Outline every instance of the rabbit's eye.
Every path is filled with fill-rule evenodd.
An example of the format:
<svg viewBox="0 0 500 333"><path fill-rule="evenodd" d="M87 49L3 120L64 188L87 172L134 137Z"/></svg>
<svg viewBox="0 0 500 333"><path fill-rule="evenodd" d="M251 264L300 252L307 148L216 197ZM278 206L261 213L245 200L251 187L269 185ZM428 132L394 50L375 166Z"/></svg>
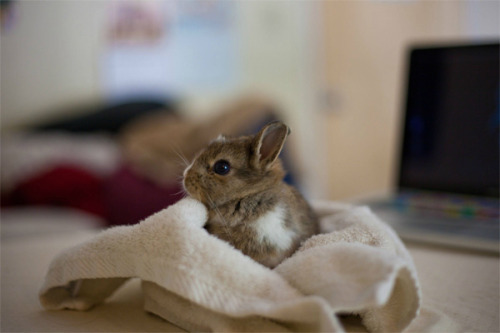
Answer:
<svg viewBox="0 0 500 333"><path fill-rule="evenodd" d="M214 165L213 169L215 173L221 175L225 175L229 173L230 169L230 163L225 160L218 160Z"/></svg>

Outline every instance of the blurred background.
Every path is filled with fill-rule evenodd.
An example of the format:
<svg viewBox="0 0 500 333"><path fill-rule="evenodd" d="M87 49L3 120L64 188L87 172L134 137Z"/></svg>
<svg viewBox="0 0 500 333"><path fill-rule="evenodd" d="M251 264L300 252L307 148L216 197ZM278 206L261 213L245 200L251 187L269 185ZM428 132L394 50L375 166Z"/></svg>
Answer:
<svg viewBox="0 0 500 333"><path fill-rule="evenodd" d="M394 187L405 79L405 61L408 48L413 44L458 43L499 39L499 1L238 1L43 1L1 1L1 80L0 93L2 144L2 207L51 206L77 208L112 224L133 223L182 197L178 180L183 168L182 157L190 159L194 153L221 132L234 135L254 132L270 119L281 119L290 125L292 132L284 157L289 174L288 181L296 185L309 199L352 200L390 193Z"/></svg>

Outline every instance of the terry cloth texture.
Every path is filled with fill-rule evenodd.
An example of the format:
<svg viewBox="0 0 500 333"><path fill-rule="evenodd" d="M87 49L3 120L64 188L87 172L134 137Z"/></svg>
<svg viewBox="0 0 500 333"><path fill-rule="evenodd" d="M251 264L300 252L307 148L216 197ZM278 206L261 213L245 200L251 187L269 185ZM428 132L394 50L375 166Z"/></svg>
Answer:
<svg viewBox="0 0 500 333"><path fill-rule="evenodd" d="M316 203L314 207L321 220L322 233L305 241L299 250L272 270L264 267L223 241L207 233L203 226L208 218L204 205L192 198L186 198L133 226L117 226L104 231L88 241L62 252L51 263L40 291L40 301L45 308L55 310L64 309L87 310L104 301L129 278L140 278L143 282L145 309L189 331L243 332L248 331L304 331L343 332L350 329L344 323L347 315L354 315L369 332L392 332L404 330L418 314L421 296L416 273L411 257L396 234L367 208L331 203Z"/></svg>

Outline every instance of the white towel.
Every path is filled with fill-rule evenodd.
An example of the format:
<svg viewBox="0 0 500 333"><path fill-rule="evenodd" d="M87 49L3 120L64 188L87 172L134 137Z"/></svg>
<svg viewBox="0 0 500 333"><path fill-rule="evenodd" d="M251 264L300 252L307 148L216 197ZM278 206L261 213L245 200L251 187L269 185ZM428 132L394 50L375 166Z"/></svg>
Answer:
<svg viewBox="0 0 500 333"><path fill-rule="evenodd" d="M187 330L232 332L255 331L303 331L342 332L350 329L346 315L356 315L367 330L375 332L403 331L418 314L421 296L415 269L411 258L396 234L365 207L356 207L332 203L317 203L314 208L320 217L322 233L305 241L297 252L272 270L260 265L225 242L207 233L203 226L207 218L205 206L193 199L187 198L153 215L136 225L115 227L102 232L92 239L67 250L55 258L51 264L40 292L40 300L44 308L86 310L102 302L129 278L136 277L142 280L145 299L145 309Z"/></svg>

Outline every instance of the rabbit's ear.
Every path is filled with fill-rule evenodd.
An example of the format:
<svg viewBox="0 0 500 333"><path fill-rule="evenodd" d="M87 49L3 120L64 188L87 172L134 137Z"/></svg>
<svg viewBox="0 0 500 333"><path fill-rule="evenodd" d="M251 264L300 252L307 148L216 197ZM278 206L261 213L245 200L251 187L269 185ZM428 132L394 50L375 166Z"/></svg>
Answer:
<svg viewBox="0 0 500 333"><path fill-rule="evenodd" d="M266 168L275 162L279 155L282 149L286 139L290 132L290 130L288 126L278 121L276 121L268 124L261 129L259 133L257 133L252 143L253 152L252 161L255 167Z"/></svg>

